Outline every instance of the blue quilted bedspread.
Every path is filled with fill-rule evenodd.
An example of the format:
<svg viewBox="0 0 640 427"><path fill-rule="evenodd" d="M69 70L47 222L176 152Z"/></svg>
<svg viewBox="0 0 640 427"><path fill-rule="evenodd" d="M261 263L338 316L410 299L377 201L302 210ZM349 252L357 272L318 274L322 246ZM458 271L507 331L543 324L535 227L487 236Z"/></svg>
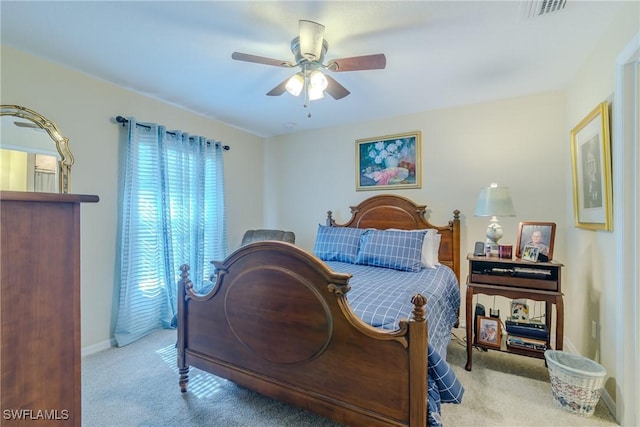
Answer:
<svg viewBox="0 0 640 427"><path fill-rule="evenodd" d="M428 363L429 425L440 426L440 403L461 403L464 389L446 360L447 349L451 335L451 330L457 319L460 297L458 281L454 273L450 268L441 265L435 268L425 268L418 272L406 272L389 269L331 261L325 263L334 271L353 275L349 282L352 288L347 294L349 304L356 314L367 324L387 330L396 330L401 319L409 319L413 308L410 298L418 292L427 298L426 312L429 336Z"/></svg>

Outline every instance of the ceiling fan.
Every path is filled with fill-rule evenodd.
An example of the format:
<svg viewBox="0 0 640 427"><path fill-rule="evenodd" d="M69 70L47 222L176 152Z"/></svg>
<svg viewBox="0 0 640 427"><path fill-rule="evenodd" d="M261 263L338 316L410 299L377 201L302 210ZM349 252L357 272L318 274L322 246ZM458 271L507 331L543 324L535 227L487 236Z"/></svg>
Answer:
<svg viewBox="0 0 640 427"><path fill-rule="evenodd" d="M334 79L320 70L328 70L332 72L384 69L386 65L386 58L384 54L377 54L330 60L327 64L323 63L328 47L328 42L324 38L325 26L315 22L306 20L299 20L299 35L291 41L291 50L295 58L295 63L288 61L269 58L238 52L233 52L231 59L287 68L299 67L301 71L286 79L266 94L270 96L280 96L286 91L295 96L305 93L305 108L308 101L322 98L325 91L336 100L343 98L350 94L348 90Z"/></svg>

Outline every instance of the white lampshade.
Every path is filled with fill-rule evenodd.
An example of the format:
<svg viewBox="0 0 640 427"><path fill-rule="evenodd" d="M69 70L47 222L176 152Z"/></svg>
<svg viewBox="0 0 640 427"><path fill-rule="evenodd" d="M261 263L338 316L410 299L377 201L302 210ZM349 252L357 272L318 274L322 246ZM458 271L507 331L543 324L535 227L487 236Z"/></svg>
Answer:
<svg viewBox="0 0 640 427"><path fill-rule="evenodd" d="M291 77L287 82L285 86L287 92L294 96L299 96L304 86L304 79L300 73L298 73Z"/></svg>
<svg viewBox="0 0 640 427"><path fill-rule="evenodd" d="M496 184L492 182L491 186L481 189L477 201L474 216L516 216L509 190L507 187L500 187Z"/></svg>

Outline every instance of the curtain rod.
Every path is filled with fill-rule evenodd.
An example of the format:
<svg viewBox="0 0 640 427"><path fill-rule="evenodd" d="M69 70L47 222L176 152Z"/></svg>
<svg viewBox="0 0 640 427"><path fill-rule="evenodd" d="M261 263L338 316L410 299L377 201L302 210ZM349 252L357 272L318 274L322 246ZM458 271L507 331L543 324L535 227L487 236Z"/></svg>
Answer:
<svg viewBox="0 0 640 427"><path fill-rule="evenodd" d="M124 127L126 123L130 122L129 121L129 120L122 116L117 116L116 118L116 122L121 123ZM137 126L140 126L149 129L151 127L140 123L136 123ZM230 150L230 146L228 145L222 145L222 148L226 151ZM166 132L168 133L175 136L175 132Z"/></svg>

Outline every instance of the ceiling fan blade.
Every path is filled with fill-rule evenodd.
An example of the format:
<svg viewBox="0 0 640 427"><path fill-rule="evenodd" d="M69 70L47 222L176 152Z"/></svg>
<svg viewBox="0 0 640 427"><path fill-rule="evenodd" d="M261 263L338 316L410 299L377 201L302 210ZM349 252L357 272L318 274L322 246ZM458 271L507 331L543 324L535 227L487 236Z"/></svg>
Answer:
<svg viewBox="0 0 640 427"><path fill-rule="evenodd" d="M268 96L279 96L283 94L286 90L286 85L290 77L289 77L283 81L266 94Z"/></svg>
<svg viewBox="0 0 640 427"><path fill-rule="evenodd" d="M372 55L369 55L332 60L328 63L327 68L332 71L336 72L364 70L383 69L386 67L386 58L384 54L376 54Z"/></svg>
<svg viewBox="0 0 640 427"><path fill-rule="evenodd" d="M299 20L299 34L300 52L303 57L310 61L320 60L324 38L325 26L312 21L304 20Z"/></svg>
<svg viewBox="0 0 640 427"><path fill-rule="evenodd" d="M14 125L18 127L28 128L37 129L41 129L40 127L33 123L26 122L14 121Z"/></svg>
<svg viewBox="0 0 640 427"><path fill-rule="evenodd" d="M335 99L338 100L350 94L350 92L343 86L330 76L325 75L328 84L325 90L328 93Z"/></svg>
<svg viewBox="0 0 640 427"><path fill-rule="evenodd" d="M243 61L274 66L281 67L290 68L295 65L287 61L269 58L248 54L237 52L232 52L232 59L237 60Z"/></svg>

